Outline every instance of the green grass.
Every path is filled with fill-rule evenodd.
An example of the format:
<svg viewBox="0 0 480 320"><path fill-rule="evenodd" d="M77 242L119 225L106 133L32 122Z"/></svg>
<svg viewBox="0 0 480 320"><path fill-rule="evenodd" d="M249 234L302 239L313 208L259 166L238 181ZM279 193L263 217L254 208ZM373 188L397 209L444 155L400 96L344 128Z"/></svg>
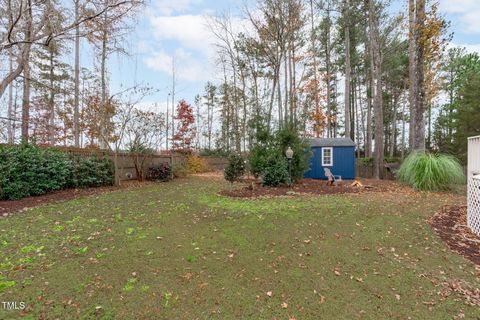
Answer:
<svg viewBox="0 0 480 320"><path fill-rule="evenodd" d="M424 220L444 204L464 201L463 197L442 193L368 193L356 195L286 197L252 200L233 199L217 196L217 191L230 186L226 183L198 178L190 178L141 188L83 198L27 211L0 221L0 301L24 301L28 308L22 312L2 310L0 303L0 319L30 318L63 319L286 319L408 319L450 319L464 312L466 320L480 317L479 307L466 305L463 297L456 293L444 294L442 283L461 281L463 287L478 288L480 284L473 264L447 249Z"/></svg>

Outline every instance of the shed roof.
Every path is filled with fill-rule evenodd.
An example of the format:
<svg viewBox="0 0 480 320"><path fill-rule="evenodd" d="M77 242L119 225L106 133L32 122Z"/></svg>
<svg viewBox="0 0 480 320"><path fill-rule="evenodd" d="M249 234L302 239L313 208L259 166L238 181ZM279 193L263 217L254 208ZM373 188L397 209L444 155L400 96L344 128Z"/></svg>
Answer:
<svg viewBox="0 0 480 320"><path fill-rule="evenodd" d="M312 138L314 139L309 139L310 145L313 147L337 147L335 146L348 147L355 146L355 143L349 138Z"/></svg>

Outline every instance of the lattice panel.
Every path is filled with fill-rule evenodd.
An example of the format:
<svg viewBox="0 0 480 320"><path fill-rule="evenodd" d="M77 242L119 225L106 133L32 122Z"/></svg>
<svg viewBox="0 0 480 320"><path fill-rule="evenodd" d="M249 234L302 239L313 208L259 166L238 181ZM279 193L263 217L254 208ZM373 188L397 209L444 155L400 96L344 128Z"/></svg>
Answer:
<svg viewBox="0 0 480 320"><path fill-rule="evenodd" d="M480 179L471 177L468 182L467 218L467 224L470 229L476 234L480 236Z"/></svg>

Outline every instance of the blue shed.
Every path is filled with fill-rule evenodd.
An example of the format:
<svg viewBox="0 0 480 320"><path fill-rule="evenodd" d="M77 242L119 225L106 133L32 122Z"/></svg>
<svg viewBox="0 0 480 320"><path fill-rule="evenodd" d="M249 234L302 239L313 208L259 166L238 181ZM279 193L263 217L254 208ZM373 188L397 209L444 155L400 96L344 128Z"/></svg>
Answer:
<svg viewBox="0 0 480 320"><path fill-rule="evenodd" d="M338 175L342 177L342 179L355 179L356 174L355 173L356 166L355 161L355 143L349 138L315 138L313 139L309 139L313 154L311 158L310 169L304 174L305 178L320 179L326 179L324 168L329 168L334 175Z"/></svg>

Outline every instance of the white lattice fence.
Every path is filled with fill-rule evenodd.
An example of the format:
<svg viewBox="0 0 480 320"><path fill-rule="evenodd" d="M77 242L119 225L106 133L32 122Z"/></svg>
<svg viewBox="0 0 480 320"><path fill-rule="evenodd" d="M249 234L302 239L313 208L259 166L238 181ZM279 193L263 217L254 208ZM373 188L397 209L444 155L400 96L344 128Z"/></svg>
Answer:
<svg viewBox="0 0 480 320"><path fill-rule="evenodd" d="M467 216L467 224L472 231L478 235L480 235L480 136L475 137L468 138L468 166L467 173L468 177Z"/></svg>
<svg viewBox="0 0 480 320"><path fill-rule="evenodd" d="M469 179L468 186L468 204L467 223L468 227L475 233L480 236L480 177L477 178L473 177Z"/></svg>

